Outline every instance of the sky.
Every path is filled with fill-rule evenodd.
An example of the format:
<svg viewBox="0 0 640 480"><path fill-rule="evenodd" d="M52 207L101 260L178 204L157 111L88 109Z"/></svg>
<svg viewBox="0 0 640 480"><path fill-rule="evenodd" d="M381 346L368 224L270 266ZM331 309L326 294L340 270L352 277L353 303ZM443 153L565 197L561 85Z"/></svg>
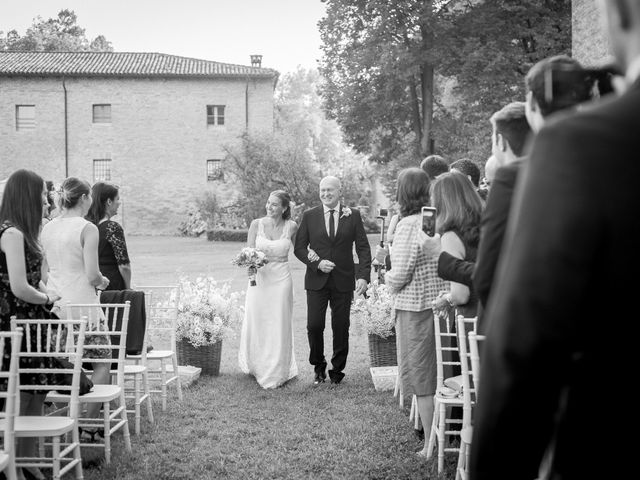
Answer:
<svg viewBox="0 0 640 480"><path fill-rule="evenodd" d="M320 0L0 0L0 31L5 32L14 29L22 36L38 16L46 19L57 16L58 11L66 8L74 11L78 17L77 24L86 30L86 37L90 40L103 34L112 44L115 51L130 52L156 52L249 66L251 54L263 55L262 66L276 69L282 74L293 71L299 66L309 69L317 66L316 60L320 58L320 37L316 23L324 16L325 6Z"/></svg>

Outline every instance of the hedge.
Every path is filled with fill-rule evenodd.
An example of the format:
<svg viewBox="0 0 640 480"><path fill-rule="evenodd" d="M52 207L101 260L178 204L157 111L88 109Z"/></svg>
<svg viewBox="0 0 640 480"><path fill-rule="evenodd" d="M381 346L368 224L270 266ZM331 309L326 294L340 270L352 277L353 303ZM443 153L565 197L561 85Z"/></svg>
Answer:
<svg viewBox="0 0 640 480"><path fill-rule="evenodd" d="M248 234L248 230L244 229L220 229L216 230L207 230L207 239L210 241L222 241L243 242L247 241Z"/></svg>

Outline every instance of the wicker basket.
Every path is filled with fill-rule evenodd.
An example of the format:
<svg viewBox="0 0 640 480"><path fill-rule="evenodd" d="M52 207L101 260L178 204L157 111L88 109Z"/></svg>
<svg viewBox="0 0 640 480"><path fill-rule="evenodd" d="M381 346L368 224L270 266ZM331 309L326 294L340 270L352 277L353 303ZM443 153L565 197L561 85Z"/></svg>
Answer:
<svg viewBox="0 0 640 480"><path fill-rule="evenodd" d="M396 366L397 364L396 336L394 331L391 335L386 338L383 338L378 335L372 334L368 334L369 346L369 351L371 367Z"/></svg>
<svg viewBox="0 0 640 480"><path fill-rule="evenodd" d="M217 344L195 347L183 339L176 342L177 356L178 365L188 365L202 368L201 375L209 375L218 376L220 371L222 345L222 341L218 341Z"/></svg>

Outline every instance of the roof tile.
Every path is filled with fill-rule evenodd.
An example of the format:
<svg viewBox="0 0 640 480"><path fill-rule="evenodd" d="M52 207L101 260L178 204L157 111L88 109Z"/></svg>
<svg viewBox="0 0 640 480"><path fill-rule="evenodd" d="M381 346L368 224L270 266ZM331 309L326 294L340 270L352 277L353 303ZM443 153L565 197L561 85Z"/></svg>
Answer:
<svg viewBox="0 0 640 480"><path fill-rule="evenodd" d="M272 69L223 63L212 61L159 53L115 52L0 52L0 76L30 75L45 76L104 76L127 77L248 77L270 78L279 76L277 71Z"/></svg>

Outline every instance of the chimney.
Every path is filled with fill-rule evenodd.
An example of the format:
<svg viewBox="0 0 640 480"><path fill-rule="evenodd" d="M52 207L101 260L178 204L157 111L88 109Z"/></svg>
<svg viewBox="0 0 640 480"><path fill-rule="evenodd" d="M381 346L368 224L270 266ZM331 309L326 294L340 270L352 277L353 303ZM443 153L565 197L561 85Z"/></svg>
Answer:
<svg viewBox="0 0 640 480"><path fill-rule="evenodd" d="M250 55L251 61L251 66L254 67L261 68L262 56L263 55Z"/></svg>

